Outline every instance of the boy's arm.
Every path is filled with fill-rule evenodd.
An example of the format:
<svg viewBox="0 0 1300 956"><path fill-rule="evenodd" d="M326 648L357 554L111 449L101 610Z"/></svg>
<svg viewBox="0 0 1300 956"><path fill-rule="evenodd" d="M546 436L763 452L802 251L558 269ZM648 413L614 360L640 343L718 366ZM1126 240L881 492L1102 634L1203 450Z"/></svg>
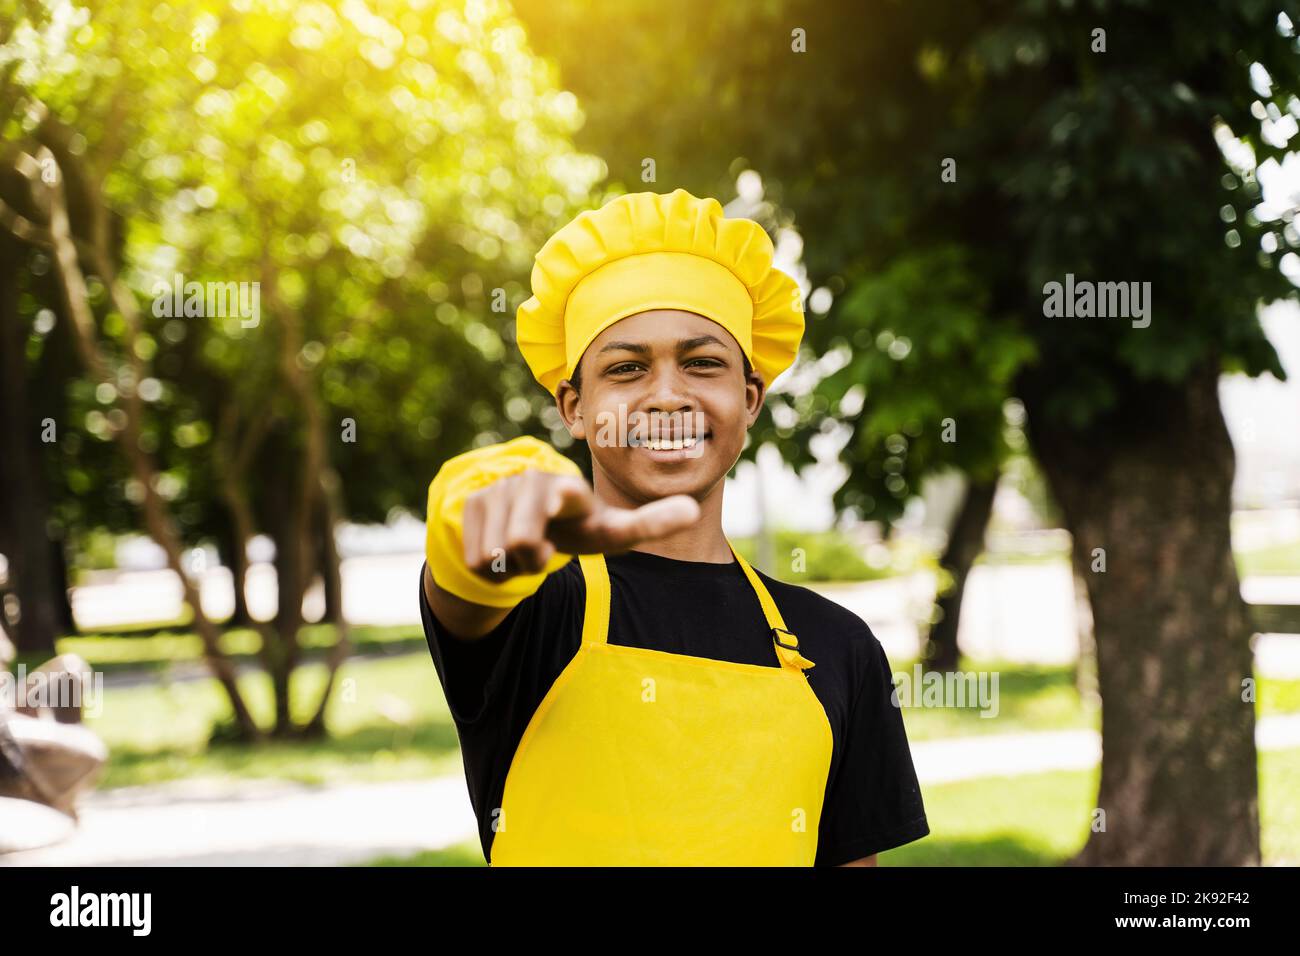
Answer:
<svg viewBox="0 0 1300 956"><path fill-rule="evenodd" d="M435 581L426 562L423 572L423 585L425 597L431 610L450 635L461 640L469 640L489 634L509 614L510 608L501 609L466 601L439 587Z"/></svg>
<svg viewBox="0 0 1300 956"><path fill-rule="evenodd" d="M446 462L430 485L423 589L431 610L448 631L468 641L489 634L518 603L536 591L547 575L567 564L573 554L618 552L685 527L698 519L698 504L689 496L677 495L630 510L602 504L575 464L538 439L524 437L465 453Z"/></svg>

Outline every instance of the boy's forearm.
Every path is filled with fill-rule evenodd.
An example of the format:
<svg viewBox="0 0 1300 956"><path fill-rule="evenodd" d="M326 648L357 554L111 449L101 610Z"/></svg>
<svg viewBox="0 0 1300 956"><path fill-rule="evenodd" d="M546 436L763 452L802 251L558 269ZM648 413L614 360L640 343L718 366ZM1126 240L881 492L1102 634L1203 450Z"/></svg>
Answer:
<svg viewBox="0 0 1300 956"><path fill-rule="evenodd" d="M462 640L474 640L489 633L510 613L510 608L502 608L473 603L448 592L438 586L426 564L423 574L424 593L432 612L451 635Z"/></svg>

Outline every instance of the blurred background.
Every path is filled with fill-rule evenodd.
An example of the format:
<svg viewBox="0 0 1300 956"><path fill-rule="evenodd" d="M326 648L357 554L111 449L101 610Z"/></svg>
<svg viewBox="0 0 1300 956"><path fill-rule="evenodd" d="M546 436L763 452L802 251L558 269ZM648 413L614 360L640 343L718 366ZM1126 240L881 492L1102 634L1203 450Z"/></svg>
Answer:
<svg viewBox="0 0 1300 956"><path fill-rule="evenodd" d="M764 571L823 592L869 622L901 680L996 678L996 711L946 694L903 707L932 835L881 857L882 865L1300 864L1300 266L1300 162L1288 149L1300 127L1300 20L1281 3L1064 0L798 2L338 0L0 0L0 654L12 674L0 703L0 864L483 864L452 723L418 621L425 493L441 461L472 447L532 433L590 466L514 346L513 323L537 249L559 225L623 192L685 188L764 225L805 294L807 330L799 362L778 380L727 491L726 532ZM1148 314L1055 314L1046 289L1067 279L1147 287ZM82 695L72 703L23 701L18 690L58 684Z"/></svg>

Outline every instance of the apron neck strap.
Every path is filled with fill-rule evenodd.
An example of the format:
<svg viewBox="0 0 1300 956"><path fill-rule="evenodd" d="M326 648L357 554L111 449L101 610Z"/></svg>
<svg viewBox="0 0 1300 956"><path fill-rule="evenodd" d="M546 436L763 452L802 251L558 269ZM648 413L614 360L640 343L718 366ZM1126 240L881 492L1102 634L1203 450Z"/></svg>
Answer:
<svg viewBox="0 0 1300 956"><path fill-rule="evenodd" d="M607 643L611 598L611 588L606 564L603 554L578 554L579 563L585 580L586 592L585 608L581 638L582 643Z"/></svg>
<svg viewBox="0 0 1300 956"><path fill-rule="evenodd" d="M761 580L745 558L728 542L730 549L759 599L779 661L782 666L801 671L812 668L815 664L800 654L798 638L786 628L784 620L774 600Z"/></svg>
<svg viewBox="0 0 1300 956"><path fill-rule="evenodd" d="M600 554L579 554L578 558L586 585L586 598L581 639L583 643L607 643L611 600L611 589L605 557ZM786 628L783 617L766 587L750 565L728 541L729 547L759 600L780 666L801 672L813 667L814 663L800 654L798 638Z"/></svg>

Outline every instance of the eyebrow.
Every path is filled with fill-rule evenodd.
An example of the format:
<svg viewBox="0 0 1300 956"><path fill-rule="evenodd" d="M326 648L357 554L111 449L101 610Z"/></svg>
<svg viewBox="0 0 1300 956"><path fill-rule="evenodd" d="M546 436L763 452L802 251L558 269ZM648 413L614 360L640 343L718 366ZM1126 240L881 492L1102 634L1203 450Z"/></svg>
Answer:
<svg viewBox="0 0 1300 956"><path fill-rule="evenodd" d="M691 338L679 340L676 344L676 351L683 352L708 344L715 344L725 348L726 344L715 336L707 334ZM648 355L651 351L650 345L642 343L614 341L608 343L599 350L599 354L611 351L628 351L642 355Z"/></svg>

